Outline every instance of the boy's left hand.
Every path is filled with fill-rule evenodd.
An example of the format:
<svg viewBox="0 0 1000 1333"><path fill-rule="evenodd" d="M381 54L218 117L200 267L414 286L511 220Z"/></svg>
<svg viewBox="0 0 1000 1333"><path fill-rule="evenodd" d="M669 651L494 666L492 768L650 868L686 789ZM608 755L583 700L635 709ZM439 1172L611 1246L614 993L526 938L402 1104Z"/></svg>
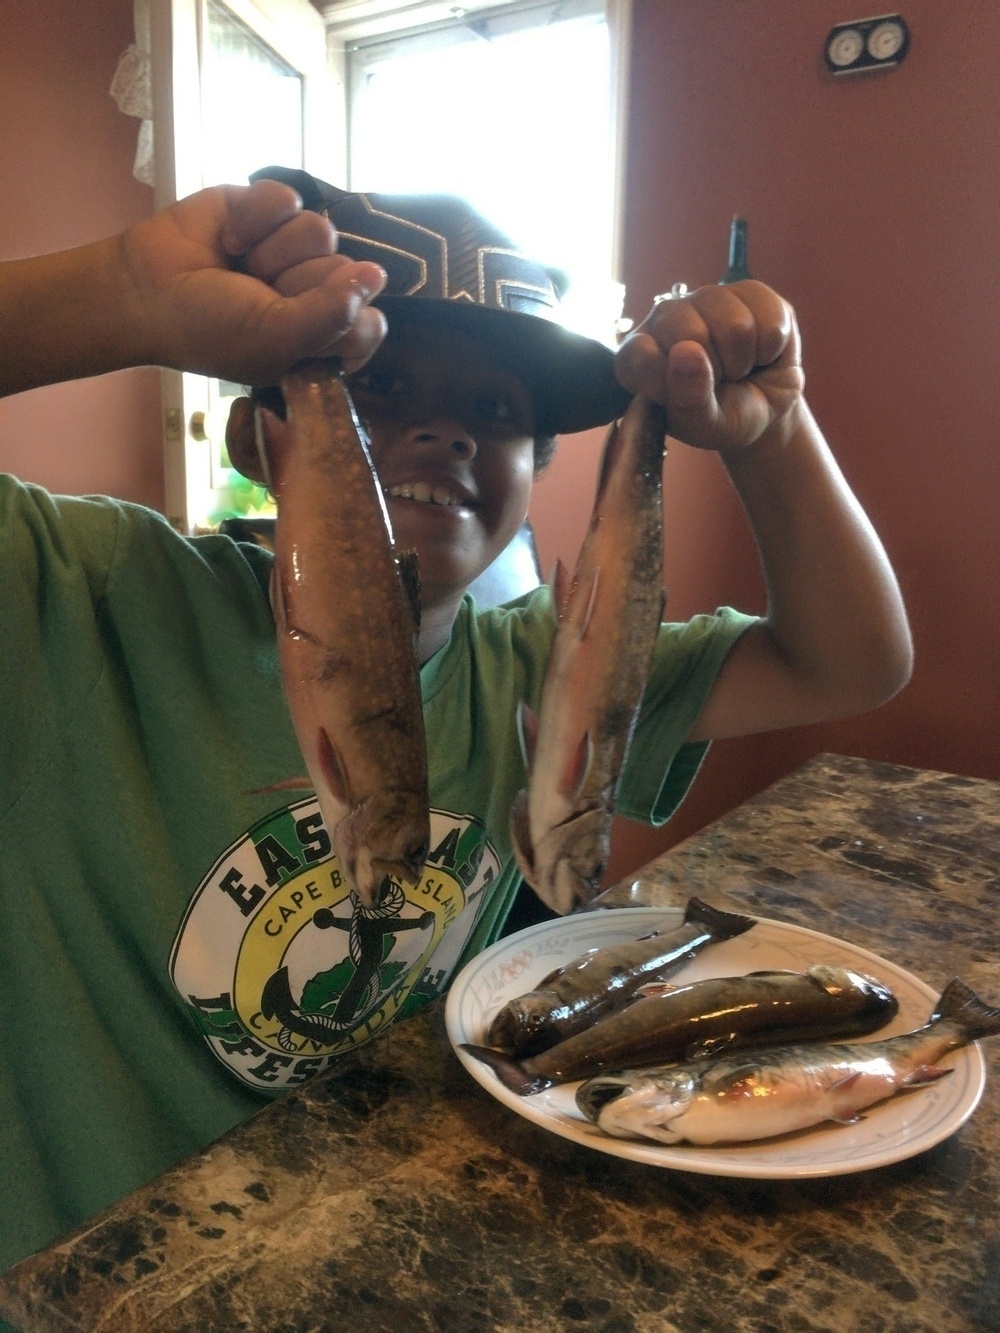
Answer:
<svg viewBox="0 0 1000 1333"><path fill-rule="evenodd" d="M768 432L791 434L804 387L799 334L793 308L769 287L753 279L728 285L701 287L683 298L659 300L642 324L622 343L616 355L616 376L625 387L666 407L669 434L689 445L732 455L750 447Z"/></svg>

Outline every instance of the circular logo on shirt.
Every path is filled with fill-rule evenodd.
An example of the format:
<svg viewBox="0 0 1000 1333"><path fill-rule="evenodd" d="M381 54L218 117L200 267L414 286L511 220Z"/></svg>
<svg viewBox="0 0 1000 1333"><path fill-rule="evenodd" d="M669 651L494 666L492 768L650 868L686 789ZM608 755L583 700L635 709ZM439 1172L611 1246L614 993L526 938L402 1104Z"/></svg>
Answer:
<svg viewBox="0 0 1000 1333"><path fill-rule="evenodd" d="M415 885L391 881L378 908L366 909L348 889L314 797L277 810L229 847L197 890L175 940L170 967L172 980L214 1053L244 1082L263 1089L290 1086L319 1071L338 1055L368 1041L403 1011L414 1012L443 989L473 926L483 889L499 874L500 862L478 821L439 811L431 811L431 849L421 880Z"/></svg>

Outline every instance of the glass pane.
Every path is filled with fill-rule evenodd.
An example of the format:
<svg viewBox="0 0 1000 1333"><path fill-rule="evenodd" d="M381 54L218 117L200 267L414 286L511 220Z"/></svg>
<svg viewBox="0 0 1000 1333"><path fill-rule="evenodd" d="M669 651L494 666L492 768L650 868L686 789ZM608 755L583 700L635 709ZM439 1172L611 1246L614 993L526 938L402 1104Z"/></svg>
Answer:
<svg viewBox="0 0 1000 1333"><path fill-rule="evenodd" d="M208 29L203 68L202 109L204 140L204 184L244 183L250 172L273 162L296 168L303 166L303 81L301 75L287 64L217 0L208 0Z"/></svg>
<svg viewBox="0 0 1000 1333"><path fill-rule="evenodd" d="M486 31L483 24L441 34L443 43L429 48L427 36L355 51L352 58L351 186L383 192L450 192L463 195L537 257L566 271L572 283L563 304L566 324L612 344L623 293L611 280L614 190L608 29L602 14L555 22L551 6L537 25L510 32Z"/></svg>
<svg viewBox="0 0 1000 1333"><path fill-rule="evenodd" d="M208 25L202 72L203 174L204 184L245 183L251 172L272 163L293 167L303 167L303 81L301 76L217 0L207 0ZM201 523L213 527L226 518L268 516L275 511L266 491L244 478L230 466L224 443L225 424L232 398L243 390L239 385L209 381L206 430L211 450L211 497L206 496L207 512L199 517Z"/></svg>

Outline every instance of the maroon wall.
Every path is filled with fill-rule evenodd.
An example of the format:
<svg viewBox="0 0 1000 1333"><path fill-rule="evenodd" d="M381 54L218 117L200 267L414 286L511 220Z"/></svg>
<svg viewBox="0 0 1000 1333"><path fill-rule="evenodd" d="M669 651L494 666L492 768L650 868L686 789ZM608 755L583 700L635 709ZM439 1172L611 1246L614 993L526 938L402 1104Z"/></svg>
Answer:
<svg viewBox="0 0 1000 1333"><path fill-rule="evenodd" d="M1000 89L1000 10L994 0L909 0L903 12L911 31L911 52L898 70L834 79L821 60L828 28L852 16L848 7L819 0L776 6L772 0L635 0L625 234L628 315L641 318L652 296L680 279L691 285L717 280L725 268L729 221L737 210L749 220L751 271L794 302L803 332L808 397L852 485L881 533L904 589L916 642L916 668L909 688L885 708L862 718L715 745L684 810L661 833L621 826L611 875L624 874L821 749L1000 779L1000 246L1000 135L996 111ZM761 610L762 594L751 537L717 461L674 445L667 462L667 613L677 619L722 603ZM562 509L565 480L589 494L592 445L584 441L586 464L576 476L568 443L533 510L545 559L575 551L579 521Z"/></svg>
<svg viewBox="0 0 1000 1333"><path fill-rule="evenodd" d="M121 113L108 91L119 57L133 39L132 5L129 0L3 0L0 35L0 260L68 248L119 232L152 211L153 190L131 177L139 121ZM158 373L141 369L76 383L43 388L0 401L0 468L63 493L102 492L163 508L163 474Z"/></svg>

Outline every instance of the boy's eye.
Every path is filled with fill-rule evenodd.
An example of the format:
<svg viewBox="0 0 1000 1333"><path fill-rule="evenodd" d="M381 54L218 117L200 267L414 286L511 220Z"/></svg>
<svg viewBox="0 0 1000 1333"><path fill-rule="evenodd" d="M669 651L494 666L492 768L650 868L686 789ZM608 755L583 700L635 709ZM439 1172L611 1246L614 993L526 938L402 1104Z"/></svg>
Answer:
<svg viewBox="0 0 1000 1333"><path fill-rule="evenodd" d="M401 391L404 386L401 377L391 370L374 368L360 370L350 378L350 386L377 396L388 396Z"/></svg>
<svg viewBox="0 0 1000 1333"><path fill-rule="evenodd" d="M506 422L512 420L514 416L514 411L510 403L504 398L493 395L478 395L475 400L475 408L478 415L491 422Z"/></svg>

